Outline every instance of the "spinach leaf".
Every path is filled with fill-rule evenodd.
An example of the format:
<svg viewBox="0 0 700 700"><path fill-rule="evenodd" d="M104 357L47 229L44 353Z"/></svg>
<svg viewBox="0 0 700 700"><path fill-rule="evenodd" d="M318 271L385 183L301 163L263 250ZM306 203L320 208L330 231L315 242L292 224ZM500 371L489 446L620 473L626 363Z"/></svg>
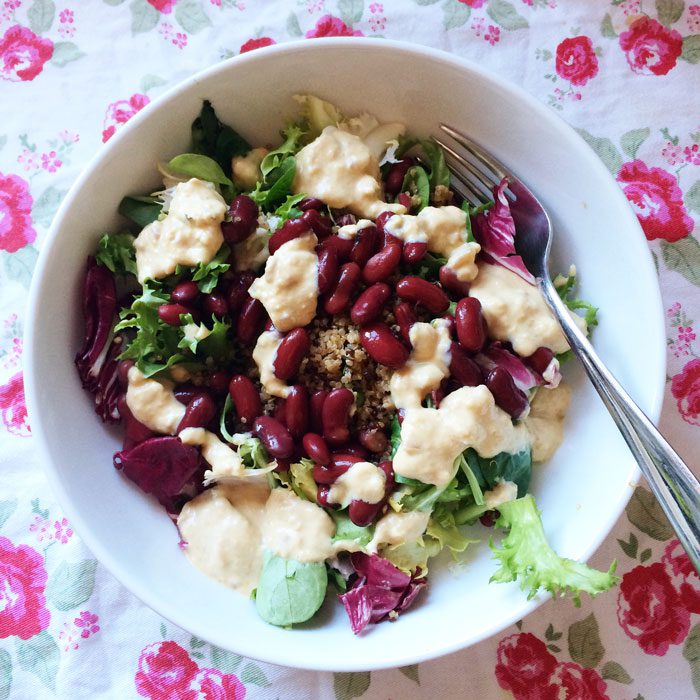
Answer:
<svg viewBox="0 0 700 700"><path fill-rule="evenodd" d="M429 162L429 180L430 188L434 190L439 185L449 188L450 182L450 174L446 164L443 149L433 142L428 140L423 140L419 143Z"/></svg>
<svg viewBox="0 0 700 700"><path fill-rule="evenodd" d="M296 170L296 162L294 156L288 156L281 163L272 173L268 179L270 185L269 189L263 189L262 181L259 181L255 189L249 196L266 211L271 211L290 194Z"/></svg>
<svg viewBox="0 0 700 700"><path fill-rule="evenodd" d="M394 414L391 424L391 434L390 438L391 452L391 458L393 459L397 452L401 441L401 427L398 420L398 415Z"/></svg>
<svg viewBox="0 0 700 700"><path fill-rule="evenodd" d="M118 208L119 213L123 216L129 219L142 228L159 219L162 209L162 202L158 199L154 197L128 196L123 198Z"/></svg>
<svg viewBox="0 0 700 700"><path fill-rule="evenodd" d="M327 587L327 576L325 564L317 562L311 563L304 563L280 557L265 550L262 570L255 597L256 608L261 618L268 623L279 626L287 626L309 620L323 603Z"/></svg>
<svg viewBox="0 0 700 700"><path fill-rule="evenodd" d="M439 277L439 272L440 268L447 263L447 258L428 252L419 263L417 263L413 273L422 278L431 281L436 281Z"/></svg>
<svg viewBox="0 0 700 700"><path fill-rule="evenodd" d="M192 152L205 155L215 160L227 176L231 175L233 157L245 155L252 147L234 130L229 126L220 122L210 102L205 100L200 114L194 121L192 125Z"/></svg>
<svg viewBox="0 0 700 700"><path fill-rule="evenodd" d="M117 234L106 234L99 240L97 252L95 256L97 262L106 267L113 273L124 275L130 274L137 275L135 252L133 245L134 237L128 233L119 233Z"/></svg>
<svg viewBox="0 0 700 700"><path fill-rule="evenodd" d="M190 153L185 153L174 157L168 164L168 169L177 174L180 174L221 185L232 187L233 183L226 175L218 163L211 158L205 155Z"/></svg>
<svg viewBox="0 0 700 700"><path fill-rule="evenodd" d="M418 196L420 199L420 203L417 208L417 212L428 206L430 195L430 183L426 171L420 166L411 166L406 173L401 190L403 192L408 192L413 196Z"/></svg>
<svg viewBox="0 0 700 700"><path fill-rule="evenodd" d="M524 496L529 486L532 470L531 448L528 448L516 454L512 454L504 452L500 453L494 457L486 458L479 456L473 448L466 449L464 456L467 463L475 474L480 474L483 481L482 486L486 486L490 489L494 488L499 481L509 481L515 483L518 487L518 497Z"/></svg>
<svg viewBox="0 0 700 700"><path fill-rule="evenodd" d="M474 500L477 505L484 505L484 500L483 493L477 476L465 458L463 454L460 458L460 467L466 476Z"/></svg>

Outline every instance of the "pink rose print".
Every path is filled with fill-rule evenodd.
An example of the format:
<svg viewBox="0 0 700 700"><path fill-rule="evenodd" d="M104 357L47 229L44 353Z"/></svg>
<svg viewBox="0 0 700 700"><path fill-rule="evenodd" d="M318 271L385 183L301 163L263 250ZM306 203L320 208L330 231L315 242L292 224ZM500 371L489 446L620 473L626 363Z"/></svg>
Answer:
<svg viewBox="0 0 700 700"><path fill-rule="evenodd" d="M568 81L573 85L582 86L598 74L598 61L590 38L584 35L565 39L559 44L556 50L556 71L559 76Z"/></svg>
<svg viewBox="0 0 700 700"><path fill-rule="evenodd" d="M109 105L107 109L104 122L102 136L103 143L109 140L114 134L119 126L125 123L150 102L150 98L146 95L137 93L133 95L127 100L120 100Z"/></svg>
<svg viewBox="0 0 700 700"><path fill-rule="evenodd" d="M557 665L557 660L547 649L545 644L531 633L519 633L505 638L499 643L497 654L497 664L494 672L500 687L513 693L515 700L546 700L541 691Z"/></svg>
<svg viewBox="0 0 700 700"><path fill-rule="evenodd" d="M3 79L15 82L32 80L43 70L44 64L53 56L54 46L52 41L38 36L29 28L16 25L8 28L0 41L0 75Z"/></svg>
<svg viewBox="0 0 700 700"><path fill-rule="evenodd" d="M197 665L189 656L186 650L173 641L166 641L152 644L145 647L141 652L135 677L135 684L139 695L154 700L198 700L198 692L191 687L199 669Z"/></svg>
<svg viewBox="0 0 700 700"><path fill-rule="evenodd" d="M0 174L0 249L12 253L33 242L36 238L36 233L32 225L31 214L33 199L30 193L28 183L18 176L12 174L6 175Z"/></svg>
<svg viewBox="0 0 700 700"><path fill-rule="evenodd" d="M689 423L695 425L700 426L700 359L693 359L686 364L681 372L673 377L671 387L672 394L677 401L679 411L684 420Z"/></svg>
<svg viewBox="0 0 700 700"><path fill-rule="evenodd" d="M329 14L321 17L317 22L314 28L305 33L306 38L313 38L339 36L363 36L362 32L358 30L354 30L339 18L333 16Z"/></svg>
<svg viewBox="0 0 700 700"><path fill-rule="evenodd" d="M685 639L690 627L690 615L673 586L663 564L658 562L648 566L638 566L625 574L621 583L618 599L618 622L629 638L636 640L645 654L664 656L671 644L679 644Z"/></svg>
<svg viewBox="0 0 700 700"><path fill-rule="evenodd" d="M547 698L554 688L553 698L574 698L578 700L610 700L606 692L607 685L596 671L592 669L586 669L575 663L563 662L557 665L550 679L550 684L547 689Z"/></svg>
<svg viewBox="0 0 700 700"><path fill-rule="evenodd" d="M164 14L168 14L172 12L173 8L177 1L178 0L147 0L149 4L160 12Z"/></svg>
<svg viewBox="0 0 700 700"><path fill-rule="evenodd" d="M0 536L0 595L0 638L7 638L14 635L26 640L46 629L50 621L50 614L45 604L44 591L47 579L47 574L42 556L34 549L26 545L15 546L9 539Z"/></svg>
<svg viewBox="0 0 700 700"><path fill-rule="evenodd" d="M86 639L100 631L100 626L97 624L99 619L98 616L88 611L81 611L80 615L73 620L73 625L80 630L80 636L84 639Z"/></svg>
<svg viewBox="0 0 700 700"><path fill-rule="evenodd" d="M240 54L244 53L260 48L272 45L276 43L272 38L268 37L262 37L250 39L243 44L240 48Z"/></svg>
<svg viewBox="0 0 700 700"><path fill-rule="evenodd" d="M634 72L644 74L665 75L674 67L682 51L682 36L678 31L665 27L658 21L645 16L634 21L628 30L620 35L619 40L621 48L625 51L628 63Z"/></svg>
<svg viewBox="0 0 700 700"><path fill-rule="evenodd" d="M480 8L486 4L487 0L459 0L459 2L468 6L472 8Z"/></svg>
<svg viewBox="0 0 700 700"><path fill-rule="evenodd" d="M687 213L683 202L682 193L674 176L661 168L649 167L639 159L623 164L616 178L621 183L624 192L636 213L648 240L662 238L670 242L676 241L690 234L693 228L693 220Z"/></svg>
<svg viewBox="0 0 700 700"><path fill-rule="evenodd" d="M55 540L65 545L74 533L67 519L64 517L60 520L56 520L54 523L54 536Z"/></svg>
<svg viewBox="0 0 700 700"><path fill-rule="evenodd" d="M244 700L246 693L245 688L238 678L232 674L224 674L215 669L205 668L199 670L192 682L190 689L197 693L196 697L206 700Z"/></svg>
<svg viewBox="0 0 700 700"><path fill-rule="evenodd" d="M700 613L700 577L682 547L679 541L674 539L666 547L662 559L666 572L674 586L679 593L683 603L688 610L693 613Z"/></svg>
<svg viewBox="0 0 700 700"><path fill-rule="evenodd" d="M0 419L5 425L7 430L12 434L24 437L30 436L31 431L28 420L26 407L22 373L20 372L11 377L8 383L4 385L0 385Z"/></svg>

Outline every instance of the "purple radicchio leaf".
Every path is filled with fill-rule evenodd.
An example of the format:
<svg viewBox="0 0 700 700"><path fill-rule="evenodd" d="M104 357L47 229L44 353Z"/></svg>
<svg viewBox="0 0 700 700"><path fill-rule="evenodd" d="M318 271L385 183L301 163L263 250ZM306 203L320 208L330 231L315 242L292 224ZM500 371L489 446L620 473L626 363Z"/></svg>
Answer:
<svg viewBox="0 0 700 700"><path fill-rule="evenodd" d="M183 444L177 437L155 437L144 441L132 448L115 453L113 460L116 468L120 470L143 491L154 496L171 514L179 512L184 502L195 495L197 491L201 491L201 474L202 468L199 450L192 446Z"/></svg>
<svg viewBox="0 0 700 700"><path fill-rule="evenodd" d="M354 633L358 634L369 624L375 624L388 619L394 619L411 605L419 592L427 583L425 577L420 578L420 568L411 576L401 571L388 561L376 555L369 556L362 553L353 553L352 560L356 575L349 590L338 598L346 609Z"/></svg>
<svg viewBox="0 0 700 700"><path fill-rule="evenodd" d="M497 367L502 367L511 375L517 387L526 393L533 388L544 383L542 377L530 367L517 355L505 348L501 343L496 342L490 344L478 355L474 359L478 365L488 372Z"/></svg>
<svg viewBox="0 0 700 700"><path fill-rule="evenodd" d="M505 192L509 182L504 178L493 191L494 197L494 206L484 213L478 214L476 218L475 235L477 242L481 245L483 257L485 261L500 265L512 271L530 284L535 284L534 278L527 269L521 257L517 255L514 242L516 233L515 224Z"/></svg>

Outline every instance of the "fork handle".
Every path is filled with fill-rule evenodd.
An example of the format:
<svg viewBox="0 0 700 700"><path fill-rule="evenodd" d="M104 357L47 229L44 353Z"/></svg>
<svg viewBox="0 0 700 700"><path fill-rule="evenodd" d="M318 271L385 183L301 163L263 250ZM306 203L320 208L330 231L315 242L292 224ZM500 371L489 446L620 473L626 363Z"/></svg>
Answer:
<svg viewBox="0 0 700 700"><path fill-rule="evenodd" d="M549 307L559 322L573 352L583 365L588 375L624 438L691 560L696 569L700 574L700 484L687 466L602 362L586 337L572 319L568 309L560 298L549 277L537 277L537 283Z"/></svg>

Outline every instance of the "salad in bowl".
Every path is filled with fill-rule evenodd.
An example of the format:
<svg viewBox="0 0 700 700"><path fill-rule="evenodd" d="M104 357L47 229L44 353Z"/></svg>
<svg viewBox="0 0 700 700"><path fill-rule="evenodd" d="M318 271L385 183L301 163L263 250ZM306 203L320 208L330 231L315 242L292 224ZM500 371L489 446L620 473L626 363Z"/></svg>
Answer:
<svg viewBox="0 0 700 700"><path fill-rule="evenodd" d="M407 611L428 584L431 560L445 549L457 558L490 527L508 533L494 549L496 583L517 580L530 597L541 591L597 594L615 584L614 562L606 573L558 555L549 547L533 496L528 492L533 466L550 459L562 441L571 392L559 370L570 353L564 337L515 250L515 227L509 210L506 180L493 190L493 202L473 208L452 189L444 154L432 141L411 136L401 123L380 123L368 113L350 117L313 95L296 96L302 115L283 130L281 145L253 146L219 119L208 101L193 124L191 151L158 166L164 184L158 192L125 197L119 212L133 223L129 230L104 235L87 266L83 293L85 337L75 362L84 387L94 394L96 411L104 421L122 424L124 447L113 456L114 467L162 505L177 525L182 553L203 573L253 600L262 620L285 628L311 619L334 588L355 633ZM555 279L560 294L583 329L596 326L596 309L575 297L576 269Z"/></svg>

